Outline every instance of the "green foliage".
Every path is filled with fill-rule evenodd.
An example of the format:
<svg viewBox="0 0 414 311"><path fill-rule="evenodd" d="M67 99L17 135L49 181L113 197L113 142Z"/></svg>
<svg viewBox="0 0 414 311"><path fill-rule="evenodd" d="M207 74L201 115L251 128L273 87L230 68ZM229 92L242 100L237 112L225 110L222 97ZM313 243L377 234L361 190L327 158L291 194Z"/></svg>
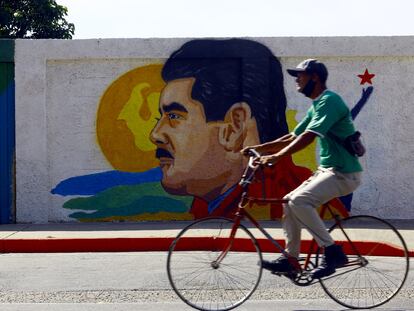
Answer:
<svg viewBox="0 0 414 311"><path fill-rule="evenodd" d="M142 183L144 184L112 187L93 196L87 197L74 198L64 203L63 208L79 211L70 215L70 217L80 220L98 220L102 218L106 218L127 216L140 215L146 213L170 212L175 213L186 213L190 208L193 198L189 196L174 196L165 192L160 183Z"/></svg>
<svg viewBox="0 0 414 311"><path fill-rule="evenodd" d="M27 38L40 39L44 38L67 39L71 39L75 28L74 24L67 22L64 17L67 15L67 8L57 4L55 0L0 0L0 38Z"/></svg>

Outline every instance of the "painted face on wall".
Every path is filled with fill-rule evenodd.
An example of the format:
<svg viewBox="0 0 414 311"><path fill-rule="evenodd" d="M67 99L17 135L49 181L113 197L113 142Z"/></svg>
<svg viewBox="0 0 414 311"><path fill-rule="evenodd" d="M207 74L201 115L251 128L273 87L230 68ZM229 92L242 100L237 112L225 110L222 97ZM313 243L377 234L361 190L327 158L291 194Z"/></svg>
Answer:
<svg viewBox="0 0 414 311"><path fill-rule="evenodd" d="M157 147L156 156L160 161L160 166L163 173L162 186L170 193L192 195L207 198L213 198L221 192L216 188L225 182L230 169L225 162L226 153L225 148L218 142L220 122L206 122L203 105L190 97L195 78L184 78L171 81L166 85L161 94L159 107L161 116L151 133L151 140Z"/></svg>

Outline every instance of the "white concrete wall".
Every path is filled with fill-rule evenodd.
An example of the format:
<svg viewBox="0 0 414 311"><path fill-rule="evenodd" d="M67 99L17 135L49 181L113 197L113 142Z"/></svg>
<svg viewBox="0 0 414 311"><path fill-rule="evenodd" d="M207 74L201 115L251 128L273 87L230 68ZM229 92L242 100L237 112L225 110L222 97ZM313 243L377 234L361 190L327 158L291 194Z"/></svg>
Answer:
<svg viewBox="0 0 414 311"><path fill-rule="evenodd" d="M96 144L95 123L97 105L108 84L127 71L156 60L160 62L189 39L106 39L102 40L17 40L15 53L16 87L16 143L17 221L42 223L60 221L71 221L61 204L69 198L54 196L49 192L59 181L72 176L104 171L110 169ZM365 68L376 75L373 81L374 93L356 120L356 126L363 133L368 152L362 160L365 169L364 184L354 195L353 214L366 213L393 219L414 219L414 193L411 188L414 183L414 141L411 136L414 131L414 123L411 119L414 115L414 85L411 80L414 75L414 37L324 37L318 38L251 38L268 46L281 61L284 68L294 66L304 58L315 57L326 63L330 73L328 87L340 93L349 105L353 106L360 97L362 88L358 74L362 74ZM296 93L293 79L285 74L285 86L289 108L298 111L297 118L302 117L310 103L300 94Z"/></svg>

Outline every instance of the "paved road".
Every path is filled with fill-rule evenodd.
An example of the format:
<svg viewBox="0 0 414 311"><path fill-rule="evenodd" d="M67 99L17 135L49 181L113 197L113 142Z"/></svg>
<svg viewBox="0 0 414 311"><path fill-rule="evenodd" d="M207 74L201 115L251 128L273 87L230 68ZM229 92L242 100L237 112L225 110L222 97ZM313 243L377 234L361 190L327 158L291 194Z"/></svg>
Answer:
<svg viewBox="0 0 414 311"><path fill-rule="evenodd" d="M179 302L152 302L150 303L133 303L111 304L102 303L98 304L44 304L40 303L36 304L0 304L1 310L8 311L188 311L195 310ZM295 311L332 311L334 310L343 311L347 309L339 308L329 300L294 300L282 301L278 300L270 301L263 301L251 300L234 310L241 311L268 311L272 310ZM386 306L374 310L387 311L399 311L414 310L414 308L403 307L412 305L412 300L406 300L401 304L395 303L391 303Z"/></svg>
<svg viewBox="0 0 414 311"><path fill-rule="evenodd" d="M69 311L76 310L95 311L118 310L122 311L139 310L157 310L166 311L191 310L175 296L171 289L166 276L166 252L136 252L134 253L100 253L4 254L0 255L0 310L22 310ZM289 280L265 273L261 283L251 300L237 309L242 311L259 310L285 310L289 311L320 310L345 310L327 298L318 285L304 288L295 287ZM410 274L402 293L390 303L377 310L414 310L412 302L414 298L414 277Z"/></svg>

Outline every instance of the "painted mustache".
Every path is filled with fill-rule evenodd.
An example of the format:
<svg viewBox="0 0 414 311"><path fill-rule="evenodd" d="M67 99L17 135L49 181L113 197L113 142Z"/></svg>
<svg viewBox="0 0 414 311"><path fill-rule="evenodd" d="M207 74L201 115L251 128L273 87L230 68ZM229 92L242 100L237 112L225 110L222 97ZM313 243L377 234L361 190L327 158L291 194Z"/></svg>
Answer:
<svg viewBox="0 0 414 311"><path fill-rule="evenodd" d="M156 151L156 158L160 159L161 158L169 158L174 159L174 158L170 152L166 150L161 148L157 148Z"/></svg>

